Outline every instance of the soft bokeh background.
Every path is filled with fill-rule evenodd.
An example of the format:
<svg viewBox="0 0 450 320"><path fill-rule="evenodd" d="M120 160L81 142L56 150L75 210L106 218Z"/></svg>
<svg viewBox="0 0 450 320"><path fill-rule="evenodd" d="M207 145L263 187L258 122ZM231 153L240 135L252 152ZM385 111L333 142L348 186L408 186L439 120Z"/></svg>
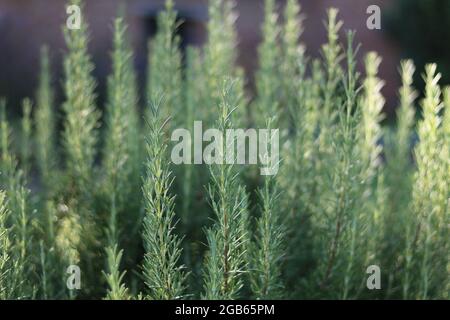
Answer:
<svg viewBox="0 0 450 320"><path fill-rule="evenodd" d="M387 99L386 110L388 116L392 116L396 105L396 99L399 83L398 68L400 59L408 57L414 58L418 65L418 70L422 72L424 63L432 61L438 62L446 83L450 79L450 1L446 0L299 0L303 9L305 30L302 40L306 45L309 53L314 56L318 55L321 44L325 41L325 30L323 26L327 8L333 6L340 9L340 16L344 23L344 29L353 29L357 31L357 41L362 43L361 55L370 50L377 50L383 57L383 63L379 74L386 82L384 93ZM65 5L67 1L57 0L0 0L0 95L8 99L9 110L13 113L18 113L21 98L34 96L39 68L39 49L44 43L50 46L55 83L58 94L58 102L63 98L60 88L62 71L61 66L64 43L61 30L66 18ZM155 16L163 5L164 0L87 0L86 5L87 19L90 25L91 37L90 49L95 62L95 74L98 79L99 105L103 103L105 95L105 80L110 68L110 52L112 41L112 21L122 3L126 5L126 16L129 26L131 39L135 52L135 65L142 86L145 80L147 45L148 40L155 32ZM263 0L238 0L237 5L238 17L237 26L239 38L239 64L245 68L251 80L253 70L257 67L256 48L261 39L260 28L263 17ZM205 25L207 18L207 0L177 0L176 4L180 17L184 22L179 31L184 45L201 45L206 39ZM366 26L367 14L367 7L373 4L379 5L382 9L382 30L368 30ZM278 0L280 11L284 8L284 0ZM252 82L250 81L248 90L252 91ZM420 74L417 84L420 88Z"/></svg>

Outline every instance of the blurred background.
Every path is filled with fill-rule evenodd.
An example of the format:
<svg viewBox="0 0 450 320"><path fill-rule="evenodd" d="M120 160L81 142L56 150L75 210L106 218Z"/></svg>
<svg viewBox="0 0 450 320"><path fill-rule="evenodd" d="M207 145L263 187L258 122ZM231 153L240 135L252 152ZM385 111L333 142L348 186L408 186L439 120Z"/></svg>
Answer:
<svg viewBox="0 0 450 320"><path fill-rule="evenodd" d="M385 111L391 119L396 106L399 83L398 69L401 58L413 58L417 65L418 73L416 85L421 88L420 74L425 63L433 61L438 63L446 84L450 79L450 0L299 0L305 20L304 24L305 30L301 41L306 45L308 54L317 56L326 34L323 24L328 6L334 6L340 10L340 17L344 22L344 30L351 29L356 30L357 36L356 40L362 44L360 55L374 49L384 58L380 73L386 84L383 92L387 100ZM53 73L58 102L62 99L61 87L62 65L62 56L65 47L61 29L67 18L65 10L66 1L58 0L0 0L0 97L7 97L9 110L13 113L19 112L20 100L25 97L34 97L39 69L39 50L44 43L50 47ZM145 80L148 40L156 33L156 15L163 7L164 0L87 0L86 5L86 13L91 35L90 50L95 63L95 75L98 80L99 105L102 106L105 96L105 81L110 69L110 53L112 42L112 22L121 4L126 4L126 16L129 26L131 41L135 51L135 65L141 86ZM239 57L238 62L247 72L250 80L248 86L250 93L253 88L253 71L257 68L256 49L261 39L260 28L263 17L264 0L236 0L238 13L237 28L239 39ZM177 0L176 5L180 19L184 21L179 30L183 48L187 45L201 45L206 40L207 0ZM366 26L367 16L367 7L375 4L381 7L381 30L369 30ZM280 13L284 6L284 0L277 1Z"/></svg>

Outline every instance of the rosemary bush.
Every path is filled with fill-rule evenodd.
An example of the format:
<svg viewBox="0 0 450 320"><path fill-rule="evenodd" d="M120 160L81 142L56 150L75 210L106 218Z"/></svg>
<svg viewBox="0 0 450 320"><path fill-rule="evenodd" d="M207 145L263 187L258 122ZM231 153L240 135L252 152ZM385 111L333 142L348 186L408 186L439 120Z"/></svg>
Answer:
<svg viewBox="0 0 450 320"><path fill-rule="evenodd" d="M402 81L395 129L382 127L384 99L381 93L383 82L377 75L382 58L372 51L364 58L365 74L357 73L358 47L350 30L345 40L338 37L343 26L336 9L329 9L327 22L328 40L322 47L320 60L307 57L302 41L302 11L296 0L288 0L283 11L277 10L275 0L265 0L265 17L253 100L244 89L246 75L235 65L237 40L234 25L236 17L232 1L209 0L208 42L201 48L187 48L184 58L177 32L179 24L173 2L169 0L157 19L158 33L150 44L148 80L144 99L139 99L126 23L121 16L115 18L107 101L103 120L96 104L96 82L92 74L94 66L88 51L89 29L84 20L80 30L63 29L68 51L64 55L64 100L61 116L64 130L58 131L53 82L47 47L41 50L41 72L35 98L23 100L23 117L17 129L8 122L4 99L0 101L0 299L240 299L330 298L335 299L449 299L450 286L449 271L450 163L450 88L442 88L436 64L428 64L424 73L425 94L420 104L420 120L415 124L416 91L413 86L415 67L413 61L403 61L400 70ZM224 131L235 128L274 128L280 131L280 172L273 176L260 176L256 166L214 161L207 165L176 165L171 162L169 137L176 127L193 129L195 120L223 131L223 153L235 147L227 142ZM381 289L370 290L366 282L370 265L381 269ZM73 264L81 268L80 288L69 288L67 268ZM74 0L69 3L83 6L82 0Z"/></svg>

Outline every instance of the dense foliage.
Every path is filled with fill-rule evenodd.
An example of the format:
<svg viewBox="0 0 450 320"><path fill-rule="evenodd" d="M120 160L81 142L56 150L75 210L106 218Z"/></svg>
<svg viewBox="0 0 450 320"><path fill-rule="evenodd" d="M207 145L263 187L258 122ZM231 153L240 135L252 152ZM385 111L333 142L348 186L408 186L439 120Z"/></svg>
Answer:
<svg viewBox="0 0 450 320"><path fill-rule="evenodd" d="M89 28L83 19L81 30L64 30L67 47L64 60L65 101L62 107L63 131L57 131L48 49L42 49L41 77L36 97L23 103L24 116L19 129L12 130L7 118L4 101L0 101L0 299L74 299L79 298L132 299L280 299L297 298L376 299L449 299L450 284L449 271L450 163L450 88L440 88L436 64L428 64L424 75L425 89L419 122L415 124L416 92L412 86L415 69L412 61L402 62L396 130L385 130L382 125L384 100L381 91L384 82L376 76L382 59L373 52L364 57L365 74L356 72L358 50L349 31L345 40L338 37L343 26L336 9L328 10L328 40L321 49L322 60L308 58L301 43L302 21L298 1L288 0L280 17L274 0L265 0L265 17L256 82L257 95L250 100L244 89L245 75L235 64L236 52L235 13L231 1L209 0L208 40L203 48L188 48L185 58L179 48L178 19L171 0L158 18L158 33L151 43L146 97L140 102L124 18L115 18L111 74L108 81L108 102L103 117L96 106L96 79L91 75L94 67L88 50ZM192 129L195 120L222 130L233 128L279 128L281 161L279 174L262 177L256 165L174 165L170 159L170 134L177 127ZM366 268L375 265L381 269L381 289L368 290ZM67 284L69 265L79 265L81 272L80 289L70 289ZM418 142L412 146L413 135L418 135ZM146 110L139 116L139 104Z"/></svg>

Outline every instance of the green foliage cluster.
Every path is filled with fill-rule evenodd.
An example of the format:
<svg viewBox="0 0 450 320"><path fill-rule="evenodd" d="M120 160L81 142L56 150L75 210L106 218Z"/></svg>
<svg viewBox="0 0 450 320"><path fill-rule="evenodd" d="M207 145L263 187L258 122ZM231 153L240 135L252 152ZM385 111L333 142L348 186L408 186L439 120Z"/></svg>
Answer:
<svg viewBox="0 0 450 320"><path fill-rule="evenodd" d="M288 0L283 11L278 11L275 0L266 0L254 99L249 99L244 89L245 75L235 64L236 52L235 12L231 1L209 0L208 40L203 48L188 48L184 62L179 46L177 13L171 0L158 18L158 33L150 44L149 71L145 102L139 102L127 27L122 17L115 18L111 74L108 80L108 100L103 118L97 108L92 60L88 50L89 31L85 20L80 30L64 30L67 49L64 58L64 81L65 101L62 107L63 130L59 135L48 48L42 50L40 82L34 102L25 99L20 132L13 132L7 119L4 100L0 104L0 299L191 299L284 299L293 298L372 299L449 299L450 136L450 88L441 88L436 64L426 65L420 122L415 123L416 92L412 86L415 69L413 61L402 61L397 128L390 130L383 129L383 81L377 77L381 58L373 51L364 58L365 75L357 73L358 47L353 44L354 32L347 32L346 42L338 37L343 26L336 9L328 10L328 40L321 49L322 59L310 59L301 44L302 16L297 0ZM275 176L260 176L258 167L224 164L175 166L171 164L169 138L174 127L192 128L195 119L220 129L257 127L280 129L280 171ZM373 264L381 268L381 290L368 290L366 269ZM66 287L68 266L77 264L81 270L81 288L77 290ZM138 115L139 106L144 106L143 116ZM413 135L419 139L413 146Z"/></svg>

